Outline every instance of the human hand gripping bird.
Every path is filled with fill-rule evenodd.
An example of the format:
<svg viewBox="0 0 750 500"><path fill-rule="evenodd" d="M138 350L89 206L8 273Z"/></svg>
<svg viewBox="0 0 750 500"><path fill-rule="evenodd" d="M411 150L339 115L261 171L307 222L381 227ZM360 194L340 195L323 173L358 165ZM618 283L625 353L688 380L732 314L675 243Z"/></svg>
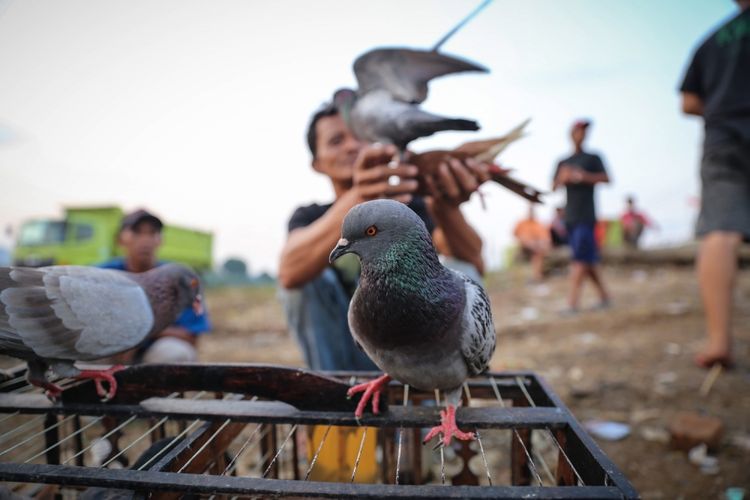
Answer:
<svg viewBox="0 0 750 500"><path fill-rule="evenodd" d="M446 268L440 263L429 234L423 222L409 207L396 201L383 199L366 202L353 207L344 219L341 238L328 259L332 262L345 253L355 253L361 261L361 277L351 302L348 317L350 329L355 340L385 374L375 380L349 388L349 395L364 392L355 412L357 418L361 417L367 404L372 399L373 413L378 413L380 392L392 377L415 388L427 391L444 390L447 407L441 414L441 423L431 429L425 439L425 443L442 432L442 444L449 445L453 437L464 440L473 439L475 434L459 430L454 416L459 405L462 385L465 380L486 370L495 347L495 332L488 298L481 286L461 273Z"/></svg>
<svg viewBox="0 0 750 500"><path fill-rule="evenodd" d="M478 124L472 120L439 116L424 111L418 106L427 98L428 82L434 78L450 74L470 71L487 72L486 68L471 62L437 52L402 48L377 48L358 57L353 66L358 86L358 90L342 89L334 94L333 100L352 132L361 140L395 145L403 155L408 144L413 140L445 130L479 130Z"/></svg>
<svg viewBox="0 0 750 500"><path fill-rule="evenodd" d="M53 266L40 268L0 267L0 353L25 360L28 364L27 380L32 384L46 389L48 397L58 398L62 388L47 380L46 373L49 367L59 376L94 380L98 395L107 401L116 395L117 385L114 373L125 368L117 365L105 370L80 370L73 365L77 361L89 361L113 355L134 348L149 335L161 331L174 322L181 312L191 304L196 313L202 312L200 281L193 271L179 264L166 264L140 274L91 267ZM105 391L101 381L109 382L109 390Z"/></svg>
<svg viewBox="0 0 750 500"><path fill-rule="evenodd" d="M452 150L434 150L409 156L409 162L418 167L420 187L418 194L432 194L437 191L434 178L441 168L453 161L457 160L465 163L474 162L484 163L487 167L490 179L531 202L540 203L543 192L509 176L510 170L493 163L496 157L513 142L524 136L523 131L530 120L526 120L505 135L490 139L468 142Z"/></svg>

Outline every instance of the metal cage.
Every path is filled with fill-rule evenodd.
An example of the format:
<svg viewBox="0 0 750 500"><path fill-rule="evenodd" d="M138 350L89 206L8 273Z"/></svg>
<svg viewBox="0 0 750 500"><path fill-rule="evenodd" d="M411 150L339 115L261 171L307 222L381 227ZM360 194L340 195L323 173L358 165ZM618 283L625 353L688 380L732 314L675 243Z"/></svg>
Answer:
<svg viewBox="0 0 750 500"><path fill-rule="evenodd" d="M24 366L13 370L10 379L0 383L0 477L12 491L27 494L50 492L66 497L96 498L95 491L116 491L124 497L317 497L356 498L638 498L636 490L589 436L543 380L531 372L496 372L469 380L464 387L464 403L456 414L459 427L477 432L477 441L453 443L449 448L421 444L425 430L439 422L439 395L420 392L391 381L378 415L368 413L358 422L352 413L358 399L348 400L345 394L350 384L373 378L379 374L342 372L315 373L299 369L245 364L137 365L116 374L119 387L116 397L107 403L98 402L92 381L59 380L64 389L61 401L53 403L37 388L27 385Z"/></svg>

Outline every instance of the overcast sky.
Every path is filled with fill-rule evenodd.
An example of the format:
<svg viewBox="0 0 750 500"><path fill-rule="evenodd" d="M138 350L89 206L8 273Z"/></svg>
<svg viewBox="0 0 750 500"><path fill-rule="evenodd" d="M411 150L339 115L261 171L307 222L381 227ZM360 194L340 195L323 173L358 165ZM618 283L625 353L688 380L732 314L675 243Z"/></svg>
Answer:
<svg viewBox="0 0 750 500"><path fill-rule="evenodd" d="M145 206L168 222L213 231L215 261L231 256L246 258L253 272L267 270L275 273L289 215L300 204L331 201L330 182L313 172L303 136L310 113L338 87L355 85L350 63L361 53L378 46L429 47L480 1L224 1L0 0L0 228L33 217L61 217L63 206L116 204L128 209ZM454 146L466 140L500 134L530 116L530 135L504 152L500 162L516 168L518 177L547 189L555 162L570 151L568 128L578 116L594 119L588 147L602 154L614 184L598 189L599 214L605 218L619 215L625 194L633 193L662 229L646 238L650 245L689 240L696 211L690 200L698 195L698 170L702 123L679 114L677 87L696 42L737 9L731 0L497 0L442 47L443 51L470 59L490 68L490 74L467 74L435 80L424 107L431 112L474 118L483 126L479 133L447 133L412 143L415 150ZM485 238L485 255L492 266L499 263L514 223L526 211L526 203L494 185L486 187L486 211L475 198L463 210ZM565 197L558 192L538 214L545 219Z"/></svg>

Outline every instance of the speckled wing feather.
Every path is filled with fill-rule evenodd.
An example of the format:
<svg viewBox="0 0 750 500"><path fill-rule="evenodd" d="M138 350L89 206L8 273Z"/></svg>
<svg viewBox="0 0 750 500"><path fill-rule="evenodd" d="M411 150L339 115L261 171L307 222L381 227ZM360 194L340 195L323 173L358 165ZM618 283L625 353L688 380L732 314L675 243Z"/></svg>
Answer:
<svg viewBox="0 0 750 500"><path fill-rule="evenodd" d="M466 295L466 303L462 325L461 351L468 367L470 375L474 376L486 371L495 348L496 338L489 299L481 286L465 275L459 272L451 271L463 279Z"/></svg>
<svg viewBox="0 0 750 500"><path fill-rule="evenodd" d="M75 266L58 266L47 268L0 268L0 350L52 359L90 360L118 353L135 346L148 334L154 323L153 313L145 291L124 273L117 271Z"/></svg>

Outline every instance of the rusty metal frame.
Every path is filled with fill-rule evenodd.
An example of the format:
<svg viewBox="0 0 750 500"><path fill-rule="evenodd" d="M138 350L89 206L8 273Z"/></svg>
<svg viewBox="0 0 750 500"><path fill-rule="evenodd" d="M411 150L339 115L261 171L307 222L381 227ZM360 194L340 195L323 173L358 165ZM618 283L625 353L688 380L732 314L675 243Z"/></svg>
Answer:
<svg viewBox="0 0 750 500"><path fill-rule="evenodd" d="M79 416L104 416L203 422L142 470L85 468L80 458L75 465L59 465L60 457L53 448L46 456L47 464L3 462L0 455L0 481L57 484L76 487L96 486L148 492L159 498L175 498L186 491L203 495L269 495L302 497L489 498L638 498L637 492L619 470L587 434L565 406L541 378L530 372L497 372L469 381L465 391L474 399L499 400L502 406L461 407L456 415L460 425L468 429L511 429L511 486L486 486L331 483L301 480L298 464L294 462L294 479L279 479L278 463L268 457L280 454L278 426L292 427L285 439L289 440L299 424L360 425L390 430L426 428L439 420L436 407L400 405L404 387L395 381L388 387L388 410L378 415L367 414L357 422L352 413L358 399L346 400L347 383L355 376L360 380L380 375L375 373L332 372L321 374L298 369L246 364L216 365L195 364L189 365L142 365L117 373L119 388L117 398L105 404L97 401L91 381L67 386L61 401L53 404L41 393L17 392L23 383L0 386L0 420L4 414L43 415L50 422L62 417L74 416L74 429L80 429ZM265 455L264 468L268 477L241 477L222 475L228 468L222 453L249 423L267 428L262 441ZM555 484L543 486L532 457L532 432L546 432L559 449L557 465L552 474ZM194 400L172 396L189 391L216 392L220 399ZM44 434L49 444L61 439L59 427ZM292 439L293 453L297 458L296 439ZM79 449L83 444L76 438L75 445ZM415 393L414 398L431 396Z"/></svg>

